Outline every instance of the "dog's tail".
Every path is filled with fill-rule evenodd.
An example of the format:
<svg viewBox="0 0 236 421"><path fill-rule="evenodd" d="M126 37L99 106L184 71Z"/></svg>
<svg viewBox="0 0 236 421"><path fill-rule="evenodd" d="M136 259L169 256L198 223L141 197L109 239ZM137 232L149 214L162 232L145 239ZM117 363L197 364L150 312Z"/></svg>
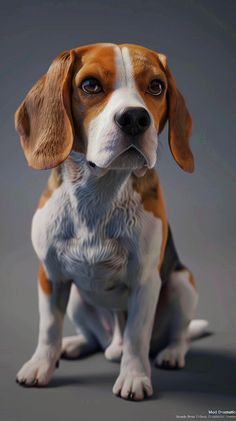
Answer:
<svg viewBox="0 0 236 421"><path fill-rule="evenodd" d="M188 327L188 339L193 340L197 339L206 335L208 335L209 331L208 329L209 323L207 320L201 319L195 319L191 321Z"/></svg>

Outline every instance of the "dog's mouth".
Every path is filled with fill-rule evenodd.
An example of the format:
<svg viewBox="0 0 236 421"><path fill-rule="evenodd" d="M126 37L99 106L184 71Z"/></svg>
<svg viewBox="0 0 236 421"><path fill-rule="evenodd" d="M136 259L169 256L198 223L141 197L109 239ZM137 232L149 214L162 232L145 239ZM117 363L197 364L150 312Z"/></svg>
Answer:
<svg viewBox="0 0 236 421"><path fill-rule="evenodd" d="M106 173L109 169L118 170L130 170L138 176L144 175L148 167L147 159L141 151L135 146L131 145L131 146L124 150L114 158L107 163L106 167L98 167L93 161L88 161L88 165L92 173L96 175L102 175Z"/></svg>

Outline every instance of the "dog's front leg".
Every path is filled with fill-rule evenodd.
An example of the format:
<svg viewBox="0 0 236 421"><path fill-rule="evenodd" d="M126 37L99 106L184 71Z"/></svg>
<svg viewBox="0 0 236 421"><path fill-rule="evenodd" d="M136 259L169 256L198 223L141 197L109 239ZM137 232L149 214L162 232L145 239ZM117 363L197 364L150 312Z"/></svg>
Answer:
<svg viewBox="0 0 236 421"><path fill-rule="evenodd" d="M152 329L156 307L161 285L161 279L156 269L156 273L151 276L145 282L141 282L131 290L128 307L128 318L124 333L123 352L119 377L117 379L113 388L113 393L125 399L142 400L145 396L151 396L153 392L151 381L151 369L149 359L149 349Z"/></svg>
<svg viewBox="0 0 236 421"><path fill-rule="evenodd" d="M49 382L56 367L57 363L60 358L61 350L62 334L63 320L68 301L71 283L69 282L65 282L51 283L47 278L43 266L40 266L39 275L39 285L38 289L39 295L39 314L40 318L39 329L38 344L34 353L30 360L25 363L17 374L16 381L21 384L27 386L44 386Z"/></svg>

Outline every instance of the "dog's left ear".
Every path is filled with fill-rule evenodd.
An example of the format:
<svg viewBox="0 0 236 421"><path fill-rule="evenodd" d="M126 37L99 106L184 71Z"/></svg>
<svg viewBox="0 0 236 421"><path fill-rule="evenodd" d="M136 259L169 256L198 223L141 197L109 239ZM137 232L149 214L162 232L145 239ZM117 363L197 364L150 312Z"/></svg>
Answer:
<svg viewBox="0 0 236 421"><path fill-rule="evenodd" d="M194 159L189 145L189 141L192 130L192 120L189 112L186 106L185 101L182 95L178 90L174 79L168 67L166 57L162 54L158 54L158 57L166 73L168 86L167 87L168 116L169 124L169 143L170 149L175 160L182 169L188 172L193 172L194 168Z"/></svg>
<svg viewBox="0 0 236 421"><path fill-rule="evenodd" d="M15 117L15 126L17 131L20 136L21 143L24 153L29 165L36 169L46 169L55 167L65 160L69 154L72 148L74 138L71 111L71 79L73 71L73 65L75 58L73 50L60 54L52 63L47 72L32 88L16 112Z"/></svg>

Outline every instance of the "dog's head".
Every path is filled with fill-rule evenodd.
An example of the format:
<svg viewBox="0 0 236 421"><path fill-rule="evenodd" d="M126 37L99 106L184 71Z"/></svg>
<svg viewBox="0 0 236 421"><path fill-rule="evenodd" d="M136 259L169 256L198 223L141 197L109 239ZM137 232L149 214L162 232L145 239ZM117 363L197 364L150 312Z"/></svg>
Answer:
<svg viewBox="0 0 236 421"><path fill-rule="evenodd" d="M16 126L26 158L30 166L39 169L52 168L64 161L72 150L84 153L92 171L113 168L130 169L140 175L144 173L146 168L151 168L155 166L158 135L168 119L169 125L169 145L176 162L186 171L192 172L194 165L192 153L189 146L189 140L192 125L191 118L181 94L178 90L167 64L166 57L144 47L127 44L118 45L112 44L94 44L74 49L59 55L53 62L46 73L31 89L17 111L15 116Z"/></svg>

